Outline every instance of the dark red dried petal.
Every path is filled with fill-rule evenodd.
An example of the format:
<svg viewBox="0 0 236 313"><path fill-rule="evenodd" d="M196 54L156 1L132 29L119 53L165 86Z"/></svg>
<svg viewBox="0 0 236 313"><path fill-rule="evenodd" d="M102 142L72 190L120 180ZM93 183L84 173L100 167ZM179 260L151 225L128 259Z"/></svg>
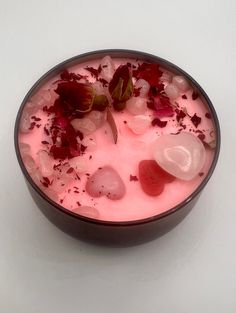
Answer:
<svg viewBox="0 0 236 313"><path fill-rule="evenodd" d="M73 80L78 81L84 77L82 75L73 73L68 71L69 70L65 70L60 74L60 78L63 80L67 80L68 81Z"/></svg>
<svg viewBox="0 0 236 313"><path fill-rule="evenodd" d="M37 121L41 121L41 118L35 117L37 116L32 116L31 119L32 119L36 122Z"/></svg>
<svg viewBox="0 0 236 313"><path fill-rule="evenodd" d="M101 69L100 65L98 69L96 69L92 67L87 66L85 69L86 70L92 74L92 76L96 78L97 80L98 78L98 77L101 71Z"/></svg>
<svg viewBox="0 0 236 313"><path fill-rule="evenodd" d="M102 83L103 87L107 87L108 85L108 81L104 80L106 79L100 78L97 80Z"/></svg>
<svg viewBox="0 0 236 313"><path fill-rule="evenodd" d="M184 94L183 96L182 94L182 98L186 100L187 98L188 97Z"/></svg>
<svg viewBox="0 0 236 313"><path fill-rule="evenodd" d="M211 115L208 111L205 115L206 118L211 119Z"/></svg>
<svg viewBox="0 0 236 313"><path fill-rule="evenodd" d="M179 121L182 120L185 116L186 118L186 114L183 110L177 109L175 110L176 114L176 118L177 122L181 122Z"/></svg>
<svg viewBox="0 0 236 313"><path fill-rule="evenodd" d="M164 90L164 84L162 83L156 83L156 85L155 86L151 86L149 90L148 95L150 97L156 97L160 92Z"/></svg>
<svg viewBox="0 0 236 313"><path fill-rule="evenodd" d="M68 156L68 147L59 147L55 145L52 145L51 150L50 148L50 153L51 153L54 159L59 159L63 160L67 158Z"/></svg>
<svg viewBox="0 0 236 313"><path fill-rule="evenodd" d="M138 181L138 177L134 175L131 175L130 173L130 181Z"/></svg>
<svg viewBox="0 0 236 313"><path fill-rule="evenodd" d="M199 134L198 137L201 141L204 141L206 136L204 135L206 134Z"/></svg>
<svg viewBox="0 0 236 313"><path fill-rule="evenodd" d="M143 79L147 81L151 86L155 86L159 81L160 77L162 76L162 72L159 68L159 65L155 63L141 63L143 64L139 65L137 69L133 71L133 77L135 77L137 79Z"/></svg>
<svg viewBox="0 0 236 313"><path fill-rule="evenodd" d="M70 174L74 171L73 167L70 167L67 171L67 172L65 173Z"/></svg>
<svg viewBox="0 0 236 313"><path fill-rule="evenodd" d="M158 118L154 118L156 119L152 120L151 124L153 125L151 126L157 126L161 128L162 128L166 127L167 123L167 121L162 121Z"/></svg>
<svg viewBox="0 0 236 313"><path fill-rule="evenodd" d="M196 128L198 127L198 126L201 122L201 118L196 115L196 113L191 117L191 121Z"/></svg>
<svg viewBox="0 0 236 313"><path fill-rule="evenodd" d="M134 88L133 93L134 97L138 97L140 95L140 91L141 87L139 88Z"/></svg>
<svg viewBox="0 0 236 313"><path fill-rule="evenodd" d="M35 122L31 122L29 129L29 130L33 130L36 124Z"/></svg>
<svg viewBox="0 0 236 313"><path fill-rule="evenodd" d="M198 92L194 91L193 90L192 96L192 100L196 100L199 96Z"/></svg>
<svg viewBox="0 0 236 313"><path fill-rule="evenodd" d="M80 148L81 152L84 153L87 148L87 146L86 146L82 144L81 143Z"/></svg>

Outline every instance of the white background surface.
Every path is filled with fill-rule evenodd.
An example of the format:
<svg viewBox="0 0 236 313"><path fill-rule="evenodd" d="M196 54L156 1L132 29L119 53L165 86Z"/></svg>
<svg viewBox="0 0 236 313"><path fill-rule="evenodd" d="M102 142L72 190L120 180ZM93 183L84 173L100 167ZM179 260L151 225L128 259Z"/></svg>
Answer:
<svg viewBox="0 0 236 313"><path fill-rule="evenodd" d="M236 105L235 101L236 45L236 0L160 1L155 0L83 1L64 1L60 0L34 1L0 0L0 160L0 313L94 313L200 313L236 313L236 207L235 203ZM216 170L195 208L181 224L165 236L147 244L130 248L111 249L93 246L71 238L50 224L35 206L27 190L15 156L13 145L13 132L14 120L19 106L25 94L34 82L47 70L66 58L88 51L102 48L127 48L146 51L163 57L175 63L191 74L204 88L213 102L218 113L222 130L222 146L220 159Z"/></svg>

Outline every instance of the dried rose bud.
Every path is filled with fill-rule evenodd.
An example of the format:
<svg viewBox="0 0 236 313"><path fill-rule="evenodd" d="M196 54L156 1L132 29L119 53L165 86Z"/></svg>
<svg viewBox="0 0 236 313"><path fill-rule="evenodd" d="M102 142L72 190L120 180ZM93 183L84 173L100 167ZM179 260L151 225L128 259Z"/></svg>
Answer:
<svg viewBox="0 0 236 313"><path fill-rule="evenodd" d="M94 97L93 104L93 108L94 110L103 111L107 108L109 103L107 98L105 94L104 96L103 94L101 95L97 95Z"/></svg>
<svg viewBox="0 0 236 313"><path fill-rule="evenodd" d="M114 74L112 79L109 84L109 91L113 100L114 100L114 108L120 110L122 110L125 106L125 102L129 99L130 99L133 93L133 87L132 76L129 67L126 65L120 65ZM120 107L119 103L124 103Z"/></svg>
<svg viewBox="0 0 236 313"><path fill-rule="evenodd" d="M72 111L70 112L76 111L82 113L86 113L91 111L95 94L93 89L91 85L87 84L79 83L75 81L65 81L67 82L62 82L58 84L57 89L54 91L61 97L59 98L63 101L63 105L67 112L68 111Z"/></svg>

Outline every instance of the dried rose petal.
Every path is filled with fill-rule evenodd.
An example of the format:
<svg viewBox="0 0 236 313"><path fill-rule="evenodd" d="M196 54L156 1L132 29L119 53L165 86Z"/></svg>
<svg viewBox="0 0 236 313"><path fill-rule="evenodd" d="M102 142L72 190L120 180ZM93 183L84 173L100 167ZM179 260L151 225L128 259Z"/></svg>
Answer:
<svg viewBox="0 0 236 313"><path fill-rule="evenodd" d="M198 127L198 126L201 122L201 118L196 115L196 113L191 117L191 121L196 128Z"/></svg>
<svg viewBox="0 0 236 313"><path fill-rule="evenodd" d="M152 64L143 62L136 70L133 71L133 77L135 77L137 79L143 79L148 82L151 86L155 86L159 81L159 80L163 73L162 72L159 68L159 65L155 63Z"/></svg>
<svg viewBox="0 0 236 313"><path fill-rule="evenodd" d="M157 126L161 128L163 128L167 125L167 121L162 121L158 118L156 118L151 122L152 126Z"/></svg>

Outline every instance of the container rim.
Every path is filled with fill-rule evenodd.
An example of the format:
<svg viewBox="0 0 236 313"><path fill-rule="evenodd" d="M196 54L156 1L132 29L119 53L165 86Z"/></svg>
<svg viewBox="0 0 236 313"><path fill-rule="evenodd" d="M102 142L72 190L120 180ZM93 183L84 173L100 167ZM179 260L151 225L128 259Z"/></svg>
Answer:
<svg viewBox="0 0 236 313"><path fill-rule="evenodd" d="M14 131L14 142L17 159L24 176L27 181L31 186L42 198L56 209L73 218L89 223L101 225L105 226L122 227L140 225L156 221L171 215L177 211L181 210L186 205L198 196L209 180L213 173L217 163L219 156L221 141L220 125L214 106L206 93L200 85L187 73L179 67L172 63L158 56L143 52L134 50L122 49L106 49L104 50L97 50L77 55L59 63L48 71L36 81L24 98L21 104L16 117ZM98 59L107 55L116 58L128 58L139 59L148 62L155 62L164 67L174 72L184 75L198 91L202 100L203 100L208 107L211 113L212 120L215 126L216 144L214 156L211 166L207 174L198 187L184 200L172 208L164 212L147 218L128 221L112 221L100 220L83 216L73 212L56 203L52 200L35 184L25 167L20 153L18 137L21 114L25 105L33 92L40 88L43 84L55 75L59 73L63 70L76 64Z"/></svg>

